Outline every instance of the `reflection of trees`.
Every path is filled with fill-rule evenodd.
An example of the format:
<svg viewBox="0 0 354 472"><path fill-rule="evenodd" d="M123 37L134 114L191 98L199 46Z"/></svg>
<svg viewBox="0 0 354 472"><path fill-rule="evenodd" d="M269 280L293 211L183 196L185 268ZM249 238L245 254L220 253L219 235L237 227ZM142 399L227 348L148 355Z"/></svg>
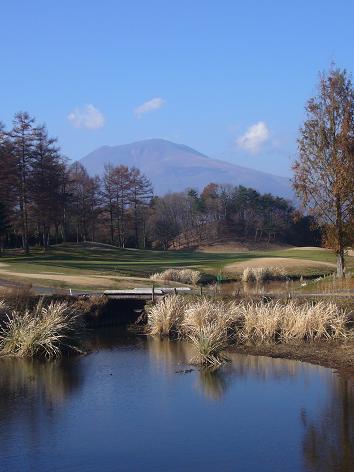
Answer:
<svg viewBox="0 0 354 472"><path fill-rule="evenodd" d="M74 390L79 387L82 382L80 371L78 369L78 364L75 360L63 359L58 361L48 362L42 362L24 359L0 359L0 422L11 421L11 417L16 414L17 407L21 409L21 413L33 418L35 417L35 412L41 410L44 401L48 407L54 404L62 403L67 395Z"/></svg>
<svg viewBox="0 0 354 472"><path fill-rule="evenodd" d="M349 381L335 377L333 378L332 391L330 402L323 411L319 421L309 421L304 411L302 417L305 428L305 433L303 443L303 450L306 467L311 471L326 472L338 471L339 472L351 472L354 461L354 397L353 384Z"/></svg>

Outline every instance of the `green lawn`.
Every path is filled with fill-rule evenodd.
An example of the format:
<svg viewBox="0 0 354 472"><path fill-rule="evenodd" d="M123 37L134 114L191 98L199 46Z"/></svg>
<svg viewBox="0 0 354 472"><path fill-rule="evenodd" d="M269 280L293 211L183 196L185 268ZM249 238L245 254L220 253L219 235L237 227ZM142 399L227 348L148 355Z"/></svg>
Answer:
<svg viewBox="0 0 354 472"><path fill-rule="evenodd" d="M152 273L171 267L194 267L204 272L217 273L230 263L241 262L262 257L282 257L334 263L335 259L334 255L328 251L289 249L291 250L263 251L254 251L238 253L218 253L184 252L171 251L165 252L145 250L119 249L107 245L85 244L75 244L71 243L51 247L45 252L36 248L32 249L30 255L26 256L19 251L7 252L0 260L0 279L24 279L29 282L31 274L40 274L51 273L50 276L73 276L90 277L104 276L108 279L120 276L127 277L146 277ZM65 281L56 283L52 280L33 281L38 285L66 285ZM354 258L350 257L348 261L350 267L354 267ZM74 284L81 287L85 287L85 282ZM17 277L15 273L20 273L22 277ZM329 271L324 268L322 272Z"/></svg>

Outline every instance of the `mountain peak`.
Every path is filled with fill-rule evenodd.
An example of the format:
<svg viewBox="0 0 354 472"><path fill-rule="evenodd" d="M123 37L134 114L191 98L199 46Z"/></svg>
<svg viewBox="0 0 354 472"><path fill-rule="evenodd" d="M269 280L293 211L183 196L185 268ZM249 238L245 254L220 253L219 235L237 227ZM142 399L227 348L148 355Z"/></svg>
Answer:
<svg viewBox="0 0 354 472"><path fill-rule="evenodd" d="M242 185L254 188L262 193L268 192L288 198L294 198L288 178L273 175L236 165L226 161L213 159L186 145L174 143L163 138L152 138L127 144L112 146L102 146L81 159L80 161L86 168L91 175L98 174L102 176L105 164L134 166L140 169L151 180L156 194L163 194L169 192L183 191L187 188L195 188L200 190L206 185L211 182L222 184Z"/></svg>

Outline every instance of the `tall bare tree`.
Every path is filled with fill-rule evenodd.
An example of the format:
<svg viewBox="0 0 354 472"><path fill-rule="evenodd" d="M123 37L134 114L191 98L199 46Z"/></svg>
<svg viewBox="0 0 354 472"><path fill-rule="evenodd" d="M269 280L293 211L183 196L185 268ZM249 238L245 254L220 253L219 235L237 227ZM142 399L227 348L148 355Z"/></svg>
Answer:
<svg viewBox="0 0 354 472"><path fill-rule="evenodd" d="M113 189L114 201L114 209L119 246L123 248L125 247L128 231L128 217L127 210L129 206L131 196L130 191L130 172L129 167L122 165L113 168L111 176Z"/></svg>
<svg viewBox="0 0 354 472"><path fill-rule="evenodd" d="M352 243L353 233L354 173L354 92L352 83L345 70L332 69L328 73L321 76L320 81L318 95L310 99L306 106L307 117L300 131L300 136L298 140L298 158L293 167L295 175L293 183L295 189L304 206L315 216L317 223L323 227L325 236L325 243L337 253L337 277L344 277L344 253L346 245Z"/></svg>
<svg viewBox="0 0 354 472"><path fill-rule="evenodd" d="M15 183L17 179L13 177L16 176L16 165L12 150L11 143L7 135L1 122L0 123L0 249L4 247L7 230L11 227L11 219L14 220L16 205L16 190Z"/></svg>
<svg viewBox="0 0 354 472"><path fill-rule="evenodd" d="M130 170L130 174L129 178L130 182L130 199L132 206L134 225L134 231L136 248L140 246L139 227L142 227L142 246L145 247L146 243L146 237L144 227L145 229L146 220L145 216L147 207L153 196L152 185L150 181L139 169L132 167Z"/></svg>
<svg viewBox="0 0 354 472"><path fill-rule="evenodd" d="M28 182L31 171L33 160L33 149L35 136L34 129L34 118L30 116L27 112L20 112L15 115L13 123L13 127L9 134L12 143L13 153L16 159L17 171L17 176L14 176L14 180L17 177L19 203L22 232L22 243L27 255L29 252L29 222L28 215L29 195Z"/></svg>
<svg viewBox="0 0 354 472"><path fill-rule="evenodd" d="M56 144L57 140L49 137L45 126L40 126L35 131L35 142L33 150L33 157L32 168L29 180L29 187L31 195L31 212L32 220L36 225L40 243L46 248L49 244L49 236L51 226L55 226L60 218L62 207L61 195L62 177L64 170L65 162Z"/></svg>

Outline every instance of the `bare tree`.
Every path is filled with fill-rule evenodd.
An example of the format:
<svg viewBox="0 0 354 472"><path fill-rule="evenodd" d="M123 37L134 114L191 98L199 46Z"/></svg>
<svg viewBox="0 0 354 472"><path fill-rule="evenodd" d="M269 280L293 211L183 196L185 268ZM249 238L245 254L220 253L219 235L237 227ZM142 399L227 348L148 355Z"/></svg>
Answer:
<svg viewBox="0 0 354 472"><path fill-rule="evenodd" d="M29 198L28 191L28 181L31 170L33 159L34 133L34 129L33 125L35 120L26 112L20 112L15 115L13 123L13 127L9 134L12 142L13 152L16 160L17 170L17 178L19 202L22 233L22 243L27 255L29 252L29 232L28 209Z"/></svg>
<svg viewBox="0 0 354 472"><path fill-rule="evenodd" d="M325 241L328 246L334 249L337 255L337 277L344 277L344 254L345 246L351 242L353 235L354 171L354 92L351 80L345 71L331 69L327 75L323 74L320 79L318 95L309 100L306 107L307 118L300 130L300 136L298 140L298 148L299 156L293 167L295 175L293 185L304 206L315 216L317 221L324 229Z"/></svg>
<svg viewBox="0 0 354 472"><path fill-rule="evenodd" d="M139 227L141 226L143 230L145 226L145 215L147 207L153 196L152 185L150 181L139 169L132 167L130 171L129 179L130 183L130 199L132 206L134 225L134 231L136 248L140 246L139 241ZM145 245L145 230L143 232L143 248Z"/></svg>
<svg viewBox="0 0 354 472"><path fill-rule="evenodd" d="M113 166L110 164L106 164L104 167L103 183L102 192L102 200L106 211L108 211L109 217L110 236L110 240L111 244L114 244L115 231L114 230L114 194L113 171Z"/></svg>
<svg viewBox="0 0 354 472"><path fill-rule="evenodd" d="M35 131L35 142L33 150L33 160L31 172L29 179L29 187L31 195L31 211L32 221L36 224L40 243L46 248L49 244L50 227L55 224L60 219L61 207L61 196L62 178L65 162L59 151L59 148L56 146L57 140L49 137L45 126L40 126Z"/></svg>

